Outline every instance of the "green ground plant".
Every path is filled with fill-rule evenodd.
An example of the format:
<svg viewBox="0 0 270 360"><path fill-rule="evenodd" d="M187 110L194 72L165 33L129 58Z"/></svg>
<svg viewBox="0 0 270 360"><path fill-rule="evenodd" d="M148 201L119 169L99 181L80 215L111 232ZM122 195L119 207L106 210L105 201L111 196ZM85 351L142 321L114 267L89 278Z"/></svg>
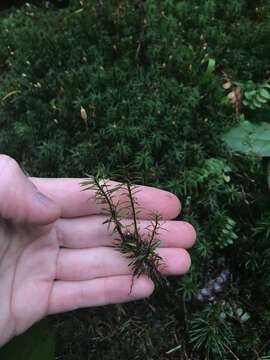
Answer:
<svg viewBox="0 0 270 360"><path fill-rule="evenodd" d="M109 1L73 0L67 8L59 10L47 9L29 4L1 15L0 23L0 153L7 153L17 159L32 176L83 177L85 173L96 174L103 168L108 176L118 169L132 163L135 174L140 173L142 183L171 191L182 199L182 212L180 219L189 221L195 226L198 236L197 243L192 252L192 268L187 276L171 279L169 288L158 290L150 299L130 304L83 310L51 318L56 334L56 356L64 360L101 359L161 360L166 359L264 359L269 355L270 299L269 190L267 178L267 153L260 154L226 146L223 135L246 119L253 127L261 122L270 123L268 98L270 42L270 5L268 0L191 0L141 1L115 0ZM242 96L228 98L228 90L222 86L229 80ZM226 282L220 280L227 269Z"/></svg>

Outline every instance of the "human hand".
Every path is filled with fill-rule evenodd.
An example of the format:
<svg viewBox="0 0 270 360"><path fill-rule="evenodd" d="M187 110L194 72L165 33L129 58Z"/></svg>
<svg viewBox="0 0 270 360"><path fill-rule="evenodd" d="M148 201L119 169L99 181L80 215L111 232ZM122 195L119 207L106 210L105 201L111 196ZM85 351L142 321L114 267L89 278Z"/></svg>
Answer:
<svg viewBox="0 0 270 360"><path fill-rule="evenodd" d="M146 275L135 279L131 293L132 272L125 257L112 248L113 235L106 225L102 224L105 219L100 205L96 204L94 192L80 192L80 179L54 179L28 178L24 175L16 161L6 155L0 155L0 327L0 347L12 337L25 331L34 323L47 315L76 309L78 308L124 302L148 297L154 289L154 284ZM190 258L185 248L191 247L195 240L195 231L190 224L179 221L169 221L177 216L180 210L180 202L173 194L153 188L142 186L136 198L141 209L139 222L142 232L147 232L147 227L150 223L149 212L159 212L164 220L159 238L162 242L158 251L164 261L166 275L176 275L185 273L190 265ZM132 220L124 219L123 224L129 224Z"/></svg>

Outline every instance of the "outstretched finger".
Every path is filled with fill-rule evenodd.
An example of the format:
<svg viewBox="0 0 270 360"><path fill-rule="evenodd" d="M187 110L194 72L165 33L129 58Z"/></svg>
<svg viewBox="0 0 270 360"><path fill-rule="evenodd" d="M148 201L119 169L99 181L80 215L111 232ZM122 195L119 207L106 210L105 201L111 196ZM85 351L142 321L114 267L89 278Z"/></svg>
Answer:
<svg viewBox="0 0 270 360"><path fill-rule="evenodd" d="M74 310L80 308L113 304L127 302L144 298L150 296L154 289L154 285L152 281L145 276L135 279L131 291L132 276L128 275L118 276L107 277L85 281L55 281L54 285L53 285L49 302L48 314L54 314Z"/></svg>
<svg viewBox="0 0 270 360"><path fill-rule="evenodd" d="M132 274L132 268L129 266L130 260L122 254L112 248L104 247L98 247L100 248L75 250L65 249L60 250L56 266L56 277L58 280L73 281L77 280L78 281L90 280L90 279ZM186 250L179 248L159 248L155 251L161 258L159 269L164 275L184 275L188 270L191 263L190 256Z"/></svg>
<svg viewBox="0 0 270 360"><path fill-rule="evenodd" d="M97 202L95 196L95 190L82 191L81 182L86 179L69 178L57 179L34 178L30 178L40 191L54 200L62 209L62 217L76 217L104 213L103 209L104 205ZM156 188L145 186L139 186L136 193L137 208L141 210L140 211L137 218L149 219L152 213L159 213L163 219L172 219L178 216L181 206L179 199L172 193ZM114 193L114 202L124 201L123 190L120 189ZM113 187L120 184L112 181L108 181L108 186Z"/></svg>
<svg viewBox="0 0 270 360"><path fill-rule="evenodd" d="M99 246L111 246L115 240L119 237L119 234L112 233L113 227L103 223L107 218L103 215L95 215L69 219L59 219L56 223L57 231L60 245L64 247L73 249L86 248L91 248ZM191 224L183 221L166 220L161 222L156 238L161 241L161 247L175 247L189 248L194 244L196 237L196 233ZM138 228L141 235L144 239L148 239L152 228L150 220L138 220L137 223ZM123 219L121 222L125 229L132 232L134 227L131 219Z"/></svg>

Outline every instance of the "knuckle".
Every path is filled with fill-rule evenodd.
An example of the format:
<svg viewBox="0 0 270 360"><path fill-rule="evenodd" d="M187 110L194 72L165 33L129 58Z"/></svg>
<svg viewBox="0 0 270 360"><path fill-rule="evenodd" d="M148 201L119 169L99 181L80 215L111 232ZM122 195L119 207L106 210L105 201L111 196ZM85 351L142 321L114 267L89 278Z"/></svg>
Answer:
<svg viewBox="0 0 270 360"><path fill-rule="evenodd" d="M9 218L11 213L15 212L18 213L16 206L16 202L10 199L16 197L17 190L18 180L20 169L18 163L12 158L6 155L0 155L0 205L1 203L0 216L5 218Z"/></svg>
<svg viewBox="0 0 270 360"><path fill-rule="evenodd" d="M18 172L20 168L17 162L11 157L7 155L1 154L0 157L0 166L1 174L12 173L12 174Z"/></svg>
<svg viewBox="0 0 270 360"><path fill-rule="evenodd" d="M89 289L87 287L83 286L79 288L77 303L77 308L84 307L85 307L89 304L90 300L90 298Z"/></svg>
<svg viewBox="0 0 270 360"><path fill-rule="evenodd" d="M103 280L103 285L102 298L101 302L105 305L109 305L114 303L113 302L111 294L111 279L107 277L104 277Z"/></svg>

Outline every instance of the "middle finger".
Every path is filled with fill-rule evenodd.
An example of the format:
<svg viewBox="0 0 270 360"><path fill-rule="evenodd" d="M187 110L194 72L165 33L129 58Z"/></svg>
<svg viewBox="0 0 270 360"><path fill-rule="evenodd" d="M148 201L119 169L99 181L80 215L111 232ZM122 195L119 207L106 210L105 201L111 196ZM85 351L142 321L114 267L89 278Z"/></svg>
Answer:
<svg viewBox="0 0 270 360"><path fill-rule="evenodd" d="M56 280L73 281L80 281L112 276L127 275L132 273L132 269L128 265L131 259L128 259L122 254L112 248L104 247L97 247L99 248L87 249L78 249L74 250L66 249L61 249L58 258L57 263ZM186 250L177 248L158 248L157 252L162 258L159 269L163 274L170 275L181 275L188 271L190 264L190 256Z"/></svg>
<svg viewBox="0 0 270 360"><path fill-rule="evenodd" d="M117 233L112 233L112 227L102 223L106 220L106 216L96 215L70 219L59 219L56 223L57 230L60 246L72 249L89 248L100 246L112 246L115 239L120 237ZM182 221L172 221L169 220L161 222L161 226L156 237L161 241L161 247L170 247L174 248L178 247L183 248L189 248L194 244L196 236L195 230L189 223ZM139 231L143 238L146 239L149 234L149 226L151 230L151 221L147 220L137 220ZM121 222L127 230L132 231L132 221L129 219L124 219Z"/></svg>

